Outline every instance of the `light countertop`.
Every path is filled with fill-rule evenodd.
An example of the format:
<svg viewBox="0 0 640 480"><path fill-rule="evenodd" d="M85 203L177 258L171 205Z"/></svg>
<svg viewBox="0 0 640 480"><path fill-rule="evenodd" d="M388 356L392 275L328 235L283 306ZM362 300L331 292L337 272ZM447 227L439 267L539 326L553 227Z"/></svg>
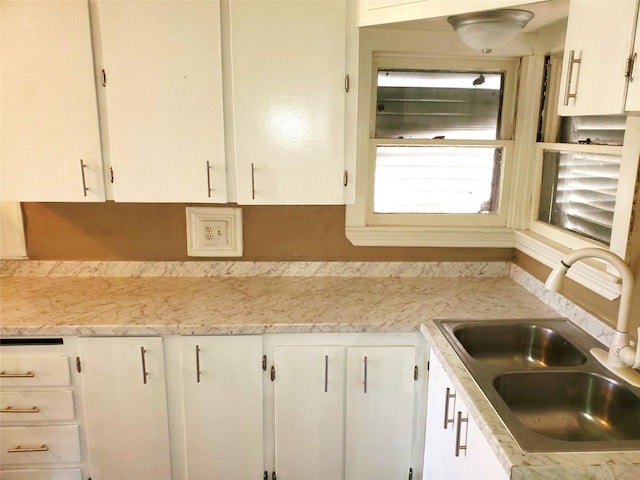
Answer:
<svg viewBox="0 0 640 480"><path fill-rule="evenodd" d="M244 263L116 264L79 262L0 262L0 336L252 334L327 332L401 332L422 331L453 381L454 385L466 398L469 411L513 480L541 479L556 480L572 479L633 480L640 478L640 452L554 453L527 453L521 450L456 354L431 320L439 318L468 319L553 318L567 316L604 342L611 330L573 306L562 307L564 300L547 295L540 283L516 267L500 264L253 264Z"/></svg>

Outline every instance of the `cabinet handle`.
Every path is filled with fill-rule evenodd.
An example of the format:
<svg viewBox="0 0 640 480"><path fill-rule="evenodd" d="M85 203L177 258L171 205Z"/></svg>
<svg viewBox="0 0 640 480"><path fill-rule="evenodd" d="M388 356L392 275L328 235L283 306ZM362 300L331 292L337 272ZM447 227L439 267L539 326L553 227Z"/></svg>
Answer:
<svg viewBox="0 0 640 480"><path fill-rule="evenodd" d="M86 184L86 180L85 171L86 166L84 163L83 159L80 159L81 176L82 180L83 192L84 197L87 197L87 193L89 189Z"/></svg>
<svg viewBox="0 0 640 480"><path fill-rule="evenodd" d="M19 445L14 448L8 449L7 452L10 453L24 453L41 452L45 452L49 451L49 447L45 444L42 445L38 447L23 447Z"/></svg>
<svg viewBox="0 0 640 480"><path fill-rule="evenodd" d="M2 371L1 373L0 371L0 378L31 378L35 377L35 373L30 371L29 372L21 373L15 373Z"/></svg>
<svg viewBox="0 0 640 480"><path fill-rule="evenodd" d="M462 419L462 412L458 410L457 415L456 441L455 448L455 456L458 457L461 451L465 451L466 454L467 445L460 445L461 435L461 423L468 423L468 416Z"/></svg>
<svg viewBox="0 0 640 480"><path fill-rule="evenodd" d="M207 177L207 193L209 198L211 198L211 194L212 190L211 185L211 166L209 161L206 162L207 173L206 171Z"/></svg>
<svg viewBox="0 0 640 480"><path fill-rule="evenodd" d="M453 418L449 419L448 417L449 409L449 403L450 399L454 399L456 398L456 394L455 393L451 393L449 387L447 387L446 390L445 398L444 421L444 429L448 429L448 424L453 424L454 423L454 419Z"/></svg>
<svg viewBox="0 0 640 480"><path fill-rule="evenodd" d="M367 393L368 373L368 358L366 355L364 358L364 391L365 395Z"/></svg>
<svg viewBox="0 0 640 480"><path fill-rule="evenodd" d="M255 200L255 168L254 163L251 163L251 183L252 195L252 199Z"/></svg>
<svg viewBox="0 0 640 480"><path fill-rule="evenodd" d="M0 408L0 413L39 413L40 409L39 408L35 406L31 408L15 408L11 406L6 406L8 407Z"/></svg>
<svg viewBox="0 0 640 480"><path fill-rule="evenodd" d="M567 74L565 86L564 96L564 100L563 105L567 106L569 102L569 99L573 98L575 100L577 97L577 91L574 93L570 93L573 73L573 69L575 64L580 64L582 59L575 59L575 50L570 50L569 55L567 69Z"/></svg>
<svg viewBox="0 0 640 480"><path fill-rule="evenodd" d="M324 392L327 393L328 391L328 359L329 359L328 355L325 355L325 371L324 388Z"/></svg>
<svg viewBox="0 0 640 480"><path fill-rule="evenodd" d="M201 376L200 361L200 349L199 345L196 345L195 349L196 359L196 379L197 383L200 383Z"/></svg>
<svg viewBox="0 0 640 480"><path fill-rule="evenodd" d="M146 367L146 350L144 347L140 347L141 355L142 370L143 376L143 383L147 385L147 381L148 373Z"/></svg>

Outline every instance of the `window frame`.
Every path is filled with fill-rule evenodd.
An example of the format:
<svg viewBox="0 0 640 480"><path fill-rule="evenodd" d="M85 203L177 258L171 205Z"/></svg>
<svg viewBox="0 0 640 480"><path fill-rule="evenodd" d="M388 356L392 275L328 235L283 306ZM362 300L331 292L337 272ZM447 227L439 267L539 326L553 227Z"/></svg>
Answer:
<svg viewBox="0 0 640 480"><path fill-rule="evenodd" d="M444 57L432 55L392 54L371 52L369 76L360 80L358 163L358 180L355 205L347 205L346 234L350 241L356 245L429 246L514 247L513 232L508 223L513 216L513 186L516 173L515 161L515 131L517 96L521 62L520 57ZM500 140L375 139L375 133L378 69L504 72L504 87L501 111ZM476 214L432 213L375 213L373 206L376 154L377 145L489 146L503 148L498 208L496 212Z"/></svg>

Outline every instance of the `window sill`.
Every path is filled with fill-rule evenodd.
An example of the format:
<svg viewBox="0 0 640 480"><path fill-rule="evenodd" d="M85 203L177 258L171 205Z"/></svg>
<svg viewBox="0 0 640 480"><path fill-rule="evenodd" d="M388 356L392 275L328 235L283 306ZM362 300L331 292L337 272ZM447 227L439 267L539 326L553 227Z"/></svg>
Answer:
<svg viewBox="0 0 640 480"><path fill-rule="evenodd" d="M606 271L606 265L600 262L589 263L584 261L574 264L566 276L608 300L614 300L620 296L620 281L618 277ZM515 231L515 248L545 265L551 268L555 267L570 249L549 241L532 232L528 231Z"/></svg>
<svg viewBox="0 0 640 480"><path fill-rule="evenodd" d="M515 245L514 230L500 227L492 228L457 227L427 227L423 226L409 227L387 226L364 226L353 227L347 226L345 232L348 239L354 246L386 246L409 247L476 247L513 248Z"/></svg>

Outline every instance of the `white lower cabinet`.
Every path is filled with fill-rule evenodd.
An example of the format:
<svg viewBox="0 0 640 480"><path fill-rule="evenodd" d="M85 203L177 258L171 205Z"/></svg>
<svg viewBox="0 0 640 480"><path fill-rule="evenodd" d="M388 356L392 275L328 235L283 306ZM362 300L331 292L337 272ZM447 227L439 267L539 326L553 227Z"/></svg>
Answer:
<svg viewBox="0 0 640 480"><path fill-rule="evenodd" d="M269 448L265 447L266 473L270 479L275 474L278 480L301 479L363 480L375 478L394 479L419 479L421 469L413 452L421 450L421 436L415 427L420 415L423 375L416 375L415 368L420 362L416 337L412 335L402 337L369 335L337 334L324 336L307 335L275 336L266 341L266 353L274 360L267 382L273 390L265 389L265 445L272 443Z"/></svg>
<svg viewBox="0 0 640 480"><path fill-rule="evenodd" d="M455 390L443 367L435 355L431 355L430 360L426 428L424 470L424 480L507 480L509 476L500 463L469 413L464 401Z"/></svg>
<svg viewBox="0 0 640 480"><path fill-rule="evenodd" d="M158 337L97 337L79 339L79 348L82 361L83 392L86 409L86 427L92 480L134 479L139 480L159 480L171 478L169 435L163 347L163 339Z"/></svg>
<svg viewBox="0 0 640 480"><path fill-rule="evenodd" d="M344 410L344 366L345 354L343 346L321 346L279 345L274 348L275 379L275 471L279 480L298 479L342 479L344 448L343 422Z"/></svg>
<svg viewBox="0 0 640 480"><path fill-rule="evenodd" d="M186 461L186 475L189 480L245 480L262 478L263 454L262 336L195 336L181 338L182 381L184 400L184 414Z"/></svg>
<svg viewBox="0 0 640 480"><path fill-rule="evenodd" d="M345 479L408 479L410 473L415 469L412 465L412 441L414 413L414 369L416 365L416 355L415 348L411 346L366 346L348 348L347 375L346 453Z"/></svg>

